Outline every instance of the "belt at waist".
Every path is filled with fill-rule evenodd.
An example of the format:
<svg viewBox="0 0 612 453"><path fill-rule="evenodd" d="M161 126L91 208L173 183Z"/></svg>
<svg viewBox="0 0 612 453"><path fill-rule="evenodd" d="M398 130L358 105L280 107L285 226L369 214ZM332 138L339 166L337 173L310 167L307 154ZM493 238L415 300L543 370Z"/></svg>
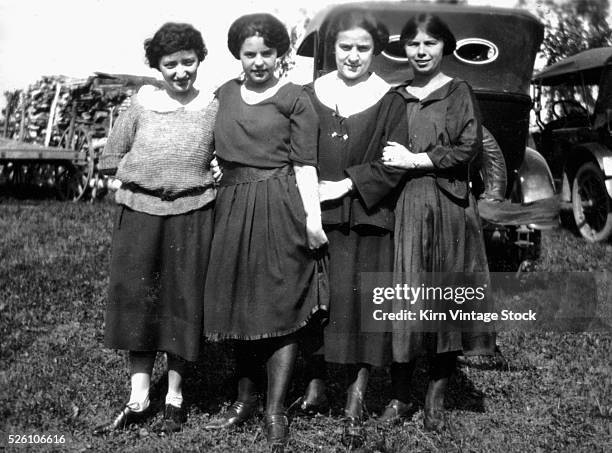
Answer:
<svg viewBox="0 0 612 453"><path fill-rule="evenodd" d="M290 165L286 165L282 167L274 168L262 168L238 165L225 162L222 164L223 176L219 184L221 186L227 186L239 184L263 181L268 179L277 178L284 176L290 176L294 174L293 167Z"/></svg>
<svg viewBox="0 0 612 453"><path fill-rule="evenodd" d="M201 195L212 188L213 188L213 184L177 191L170 191L164 188L154 189L148 189L132 182L124 182L121 187L128 190L136 193L140 193L156 197L163 201L173 201L188 196L194 196Z"/></svg>

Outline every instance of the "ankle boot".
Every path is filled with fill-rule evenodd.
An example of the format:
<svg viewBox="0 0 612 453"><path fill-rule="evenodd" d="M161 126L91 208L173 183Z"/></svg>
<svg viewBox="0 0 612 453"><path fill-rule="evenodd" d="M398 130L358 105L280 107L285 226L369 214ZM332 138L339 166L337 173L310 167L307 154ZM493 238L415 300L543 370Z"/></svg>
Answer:
<svg viewBox="0 0 612 453"><path fill-rule="evenodd" d="M377 423L382 424L388 425L392 425L400 423L415 411L413 403L406 403L401 401L397 399L393 399L385 408L381 416L377 418Z"/></svg>
<svg viewBox="0 0 612 453"><path fill-rule="evenodd" d="M309 416L328 413L330 408L329 401L325 393L325 383L320 379L313 379L310 382L304 396L300 397L293 403L289 409L289 412L295 412L300 415Z"/></svg>
<svg viewBox="0 0 612 453"><path fill-rule="evenodd" d="M289 421L287 415L283 413L283 414L266 415L264 418L264 424L266 436L269 445L271 453L283 453L289 439Z"/></svg>
<svg viewBox="0 0 612 453"><path fill-rule="evenodd" d="M444 404L444 398L448 382L448 378L441 378L443 379L431 380L430 379L425 400L424 417L424 428L429 431L441 431L444 427L445 423Z"/></svg>

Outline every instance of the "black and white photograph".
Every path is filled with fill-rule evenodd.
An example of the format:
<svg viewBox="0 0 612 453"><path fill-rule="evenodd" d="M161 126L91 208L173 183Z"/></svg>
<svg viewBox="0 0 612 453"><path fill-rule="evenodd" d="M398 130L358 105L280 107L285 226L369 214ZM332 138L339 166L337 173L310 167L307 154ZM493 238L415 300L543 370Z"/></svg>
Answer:
<svg viewBox="0 0 612 453"><path fill-rule="evenodd" d="M209 3L193 0L0 0L0 446L4 451L103 452L401 453L416 452L612 452L612 6L610 0L428 0L329 1L233 0Z"/></svg>

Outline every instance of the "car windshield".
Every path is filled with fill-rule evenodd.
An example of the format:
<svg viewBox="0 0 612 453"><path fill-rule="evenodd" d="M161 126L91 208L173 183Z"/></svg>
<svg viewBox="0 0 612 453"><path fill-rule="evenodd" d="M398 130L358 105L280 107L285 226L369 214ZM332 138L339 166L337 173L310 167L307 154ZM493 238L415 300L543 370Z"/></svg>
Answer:
<svg viewBox="0 0 612 453"><path fill-rule="evenodd" d="M605 72L602 78L602 83L599 89L599 93L595 113L601 113L607 110L612 109L612 64L608 64L605 70Z"/></svg>
<svg viewBox="0 0 612 453"><path fill-rule="evenodd" d="M599 85L562 84L552 87L546 87L547 93L543 93L548 102L546 104L546 110L554 117L575 117L592 115L595 109L595 105L599 94Z"/></svg>

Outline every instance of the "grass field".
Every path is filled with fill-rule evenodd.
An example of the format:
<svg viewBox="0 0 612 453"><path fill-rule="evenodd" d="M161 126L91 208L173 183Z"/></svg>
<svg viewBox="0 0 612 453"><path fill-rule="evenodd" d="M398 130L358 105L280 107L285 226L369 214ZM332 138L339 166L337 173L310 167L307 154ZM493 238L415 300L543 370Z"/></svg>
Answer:
<svg viewBox="0 0 612 453"><path fill-rule="evenodd" d="M226 345L206 344L201 359L191 367L185 389L189 418L182 432L165 438L151 432L148 425L104 439L92 437L91 428L119 408L129 393L125 355L102 347L103 318L114 207L110 200L95 205L44 200L20 200L0 198L0 398L0 449L20 451L40 449L58 451L139 451L266 452L266 443L258 420L230 433L209 433L202 428L210 416L232 400L232 356ZM448 401L450 428L440 435L422 431L422 404L425 388L424 363L420 365L414 380L414 397L420 408L404 426L382 429L369 421L367 451L392 452L434 451L483 452L612 451L612 333L539 333L501 332L499 341L505 360L463 359L452 381ZM535 264L538 271L589 271L605 269L612 273L612 244L587 244L564 229L544 233L542 258ZM293 419L291 449L296 452L344 452L339 442L343 389L340 368L331 368L330 395L334 403L331 416ZM389 398L389 382L385 370L375 370L366 402L371 416L380 412ZM9 435L50 435L65 442L50 445L8 444ZM165 391L161 356L156 365L152 398L159 410ZM290 399L296 399L304 387L299 363Z"/></svg>

